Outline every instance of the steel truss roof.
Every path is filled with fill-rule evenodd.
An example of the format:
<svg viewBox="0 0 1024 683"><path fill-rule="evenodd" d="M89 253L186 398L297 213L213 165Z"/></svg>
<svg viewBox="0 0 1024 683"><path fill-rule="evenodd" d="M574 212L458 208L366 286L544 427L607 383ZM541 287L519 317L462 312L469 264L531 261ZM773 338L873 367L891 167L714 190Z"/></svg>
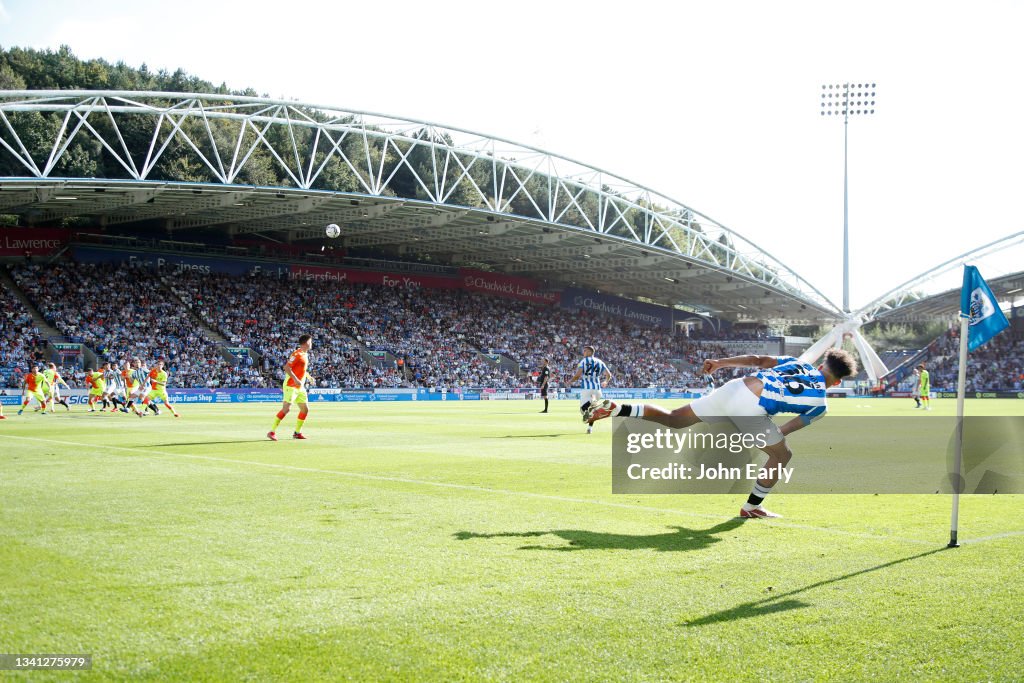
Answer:
<svg viewBox="0 0 1024 683"><path fill-rule="evenodd" d="M434 123L325 106L234 95L107 91L0 91L0 156L15 160L24 175L0 178L0 211L17 214L36 224L74 216L93 216L104 226L159 220L169 232L219 226L236 235L269 234L292 240L323 238L322 225L331 221L344 226L344 246L378 248L447 258L453 263L483 263L501 271L583 285L672 304L683 303L729 317L760 319L816 319L842 316L835 305L789 267L737 233L672 198L609 172L535 148ZM110 179L68 177L60 173L83 147L104 158ZM246 183L259 164L271 164L283 181L270 187ZM182 176L166 164L169 149L185 156L203 182ZM53 138L41 141L24 135L32 115L45 116ZM340 174L349 179L349 188L331 182Z"/></svg>
<svg viewBox="0 0 1024 683"><path fill-rule="evenodd" d="M943 317L956 318L960 304L960 288L956 287L935 293L937 281L944 276L947 281L951 272L962 269L965 264L973 264L995 255L1005 255L1007 251L1024 244L1024 230L963 253L938 265L894 288L859 310L856 314L866 321L883 320L889 322L926 322ZM986 273L989 286L998 299L1005 301L1024 290L1024 270L1003 274Z"/></svg>

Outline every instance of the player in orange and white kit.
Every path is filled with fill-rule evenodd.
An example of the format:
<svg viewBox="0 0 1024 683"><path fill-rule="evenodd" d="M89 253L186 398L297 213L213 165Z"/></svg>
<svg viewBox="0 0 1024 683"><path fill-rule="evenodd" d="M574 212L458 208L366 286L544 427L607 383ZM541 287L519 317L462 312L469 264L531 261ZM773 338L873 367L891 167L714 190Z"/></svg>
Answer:
<svg viewBox="0 0 1024 683"><path fill-rule="evenodd" d="M307 373L308 361L308 353L312 346L312 337L308 334L304 334L299 337L299 346L291 355L283 368L286 375L283 385L283 403L282 408L277 414L271 431L266 434L270 440L277 441L276 430L281 422L289 412L292 404L297 403L299 407L299 413L293 438L301 440L307 439L301 432L308 413L308 400L305 386L307 379L311 387L315 382L314 378Z"/></svg>

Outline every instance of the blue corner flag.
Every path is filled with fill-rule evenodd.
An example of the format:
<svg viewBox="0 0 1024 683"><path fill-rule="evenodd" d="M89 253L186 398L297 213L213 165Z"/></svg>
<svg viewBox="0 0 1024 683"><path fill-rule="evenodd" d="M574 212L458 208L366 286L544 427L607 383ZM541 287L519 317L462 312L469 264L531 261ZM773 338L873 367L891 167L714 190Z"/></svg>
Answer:
<svg viewBox="0 0 1024 683"><path fill-rule="evenodd" d="M981 276L977 268L973 266L965 266L960 309L961 315L968 318L969 331L968 336L968 350L974 351L1010 325L1000 309L992 292Z"/></svg>

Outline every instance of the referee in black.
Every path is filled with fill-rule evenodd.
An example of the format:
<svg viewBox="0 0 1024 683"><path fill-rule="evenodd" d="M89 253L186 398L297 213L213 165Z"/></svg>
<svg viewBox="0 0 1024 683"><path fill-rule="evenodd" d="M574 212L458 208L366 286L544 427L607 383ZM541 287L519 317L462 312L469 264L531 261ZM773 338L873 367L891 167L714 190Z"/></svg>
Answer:
<svg viewBox="0 0 1024 683"><path fill-rule="evenodd" d="M548 395L550 371L548 358L545 358L541 369L539 373L538 381L541 396L544 400L544 408L541 413L548 413Z"/></svg>

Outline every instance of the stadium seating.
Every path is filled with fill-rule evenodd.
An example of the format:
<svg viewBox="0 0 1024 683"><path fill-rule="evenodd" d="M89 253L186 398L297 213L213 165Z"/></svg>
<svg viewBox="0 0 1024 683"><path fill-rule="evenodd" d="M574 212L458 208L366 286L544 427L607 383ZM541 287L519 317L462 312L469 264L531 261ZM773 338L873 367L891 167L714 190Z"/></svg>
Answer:
<svg viewBox="0 0 1024 683"><path fill-rule="evenodd" d="M483 354L503 354L527 370L535 370L546 356L563 379L572 374L583 346L590 343L613 369L617 386L681 386L696 382L691 369L706 355L723 351L715 344L691 341L660 330L639 327L610 318L455 290L403 289L354 284L332 284L329 288L272 277L237 277L189 272L176 277L173 286L183 300L193 302L197 313L234 344L249 347L264 357L264 368L280 377L280 369L300 330L318 331L311 372L325 386L461 386L507 388L529 386L533 380L500 369ZM384 369L368 367L359 360L359 348L385 352L403 361L401 373L397 366ZM669 358L683 359L690 364L690 373L681 371Z"/></svg>
<svg viewBox="0 0 1024 683"><path fill-rule="evenodd" d="M13 278L51 324L70 338L84 343L104 359L117 360L138 356L150 363L157 357L167 358L174 387L275 386L283 377L282 367L299 334L308 330L316 336L310 371L321 386L348 388L416 386L441 387L519 388L532 386L543 357L552 363L554 384L564 386L574 371L584 345L592 345L614 373L614 386L704 387L698 368L704 357L734 355L714 340L695 340L665 330L642 327L617 318L457 290L393 288L360 284L333 283L329 286L266 275L236 276L187 271L173 275L159 275L150 270L64 262L50 267L24 266L12 270ZM204 332L199 319L234 345L248 348L255 354L226 363L221 345ZM719 382L744 373L742 369L718 374ZM496 363L494 353L514 363ZM373 353L386 360L367 363Z"/></svg>
<svg viewBox="0 0 1024 683"><path fill-rule="evenodd" d="M13 297L4 296L0 301L0 387L21 387L20 378L31 362L44 360L43 351L46 343L33 323L30 313Z"/></svg>
<svg viewBox="0 0 1024 683"><path fill-rule="evenodd" d="M1016 339L1008 332L995 337L988 343L969 355L966 392L1024 391L1024 340ZM931 386L934 391L955 392L957 388L959 365L959 327L953 327L928 345L924 351L923 360L929 372ZM907 368L894 388L899 391L914 391L918 385L918 380L912 373L912 368Z"/></svg>
<svg viewBox="0 0 1024 683"><path fill-rule="evenodd" d="M102 359L115 362L139 355L149 364L159 357L165 358L175 386L184 387L264 385L263 377L256 369L234 366L223 359L219 345L206 337L181 303L153 272L142 269L128 271L108 266L64 262L53 266L23 266L12 270L12 277L50 324L73 341L84 343Z"/></svg>

